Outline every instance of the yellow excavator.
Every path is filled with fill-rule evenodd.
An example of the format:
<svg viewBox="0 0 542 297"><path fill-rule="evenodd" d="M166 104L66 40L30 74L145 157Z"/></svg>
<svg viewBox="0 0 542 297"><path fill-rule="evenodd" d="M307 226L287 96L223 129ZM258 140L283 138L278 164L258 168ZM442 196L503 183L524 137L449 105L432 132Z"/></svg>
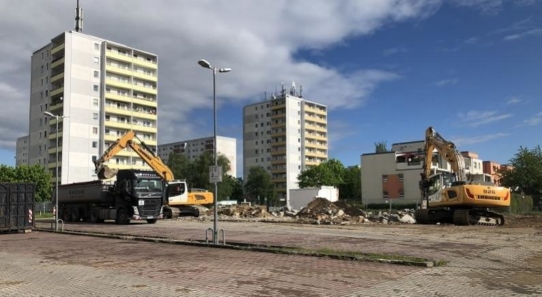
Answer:
<svg viewBox="0 0 542 297"><path fill-rule="evenodd" d="M453 142L446 140L430 126L425 132L425 160L419 184L422 198L421 208L414 213L418 224L451 223L458 225L484 225L501 226L505 224L504 216L489 210L495 208L504 208L509 207L511 198L510 189L504 187L496 186L492 183L476 182L467 178L465 160ZM434 149L451 165L452 172L433 172L432 167Z"/></svg>
<svg viewBox="0 0 542 297"><path fill-rule="evenodd" d="M195 217L199 217L199 209L193 206L199 205L212 204L214 200L213 193L203 190L199 190L191 192L188 191L187 182L184 180L175 179L171 169L157 156L153 152L143 141L139 139L134 131L130 130L115 142L103 153L101 157L94 162L97 176L101 180L114 178L118 174L118 169L111 168L104 163L108 161L125 148L129 147L151 167L153 171L161 177L167 185L164 195L164 218L176 218L180 215L191 215ZM136 138L138 142L134 141Z"/></svg>

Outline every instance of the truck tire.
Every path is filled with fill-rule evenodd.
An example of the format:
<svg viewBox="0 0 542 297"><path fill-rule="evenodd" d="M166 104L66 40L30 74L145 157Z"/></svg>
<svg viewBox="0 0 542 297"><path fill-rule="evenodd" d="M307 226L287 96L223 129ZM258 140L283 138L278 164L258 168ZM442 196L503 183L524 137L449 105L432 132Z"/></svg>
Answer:
<svg viewBox="0 0 542 297"><path fill-rule="evenodd" d="M117 210L117 218L116 220L117 224L128 224L130 223L130 219L126 210L127 209L121 208Z"/></svg>
<svg viewBox="0 0 542 297"><path fill-rule="evenodd" d="M75 207L76 208L71 208L69 212L70 212L70 221L73 222L80 222L81 218L79 214L79 209Z"/></svg>
<svg viewBox="0 0 542 297"><path fill-rule="evenodd" d="M193 207L193 217L197 217L195 218L199 217L200 213L199 208L195 207Z"/></svg>
<svg viewBox="0 0 542 297"><path fill-rule="evenodd" d="M60 217L63 221L64 223L69 222L70 222L71 217L70 213L70 209L67 207L65 207L61 210L63 211L59 214L61 215Z"/></svg>
<svg viewBox="0 0 542 297"><path fill-rule="evenodd" d="M99 210L95 208L94 208L90 210L89 215L89 219L91 223L99 223Z"/></svg>
<svg viewBox="0 0 542 297"><path fill-rule="evenodd" d="M147 223L151 224L155 224L157 221L157 219L147 219Z"/></svg>

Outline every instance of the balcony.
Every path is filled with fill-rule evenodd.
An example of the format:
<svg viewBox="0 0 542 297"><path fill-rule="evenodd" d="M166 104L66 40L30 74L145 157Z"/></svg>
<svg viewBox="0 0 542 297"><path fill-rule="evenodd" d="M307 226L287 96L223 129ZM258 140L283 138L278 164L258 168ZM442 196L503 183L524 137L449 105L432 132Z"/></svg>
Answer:
<svg viewBox="0 0 542 297"><path fill-rule="evenodd" d="M145 86L141 84L138 85L134 84L132 86L133 90L140 92L146 93L148 94L157 95L157 92L156 87L151 87Z"/></svg>
<svg viewBox="0 0 542 297"><path fill-rule="evenodd" d="M131 129L137 132L137 131L144 132L156 133L157 131L157 130L156 126L146 126L134 124L132 126L131 124Z"/></svg>
<svg viewBox="0 0 542 297"><path fill-rule="evenodd" d="M400 163L396 163L396 170L401 170L418 169L422 169L422 162L398 162Z"/></svg>
<svg viewBox="0 0 542 297"><path fill-rule="evenodd" d="M52 140L55 139L56 139L57 135L56 137L57 133L55 132L51 132L48 137L48 139ZM59 131L58 136L59 138L63 136L63 133L61 129L60 128L60 133Z"/></svg>
<svg viewBox="0 0 542 297"><path fill-rule="evenodd" d="M65 59L63 56L62 58L55 60L51 63L50 68L52 69L56 68L56 67L61 65L64 64Z"/></svg>
<svg viewBox="0 0 542 297"><path fill-rule="evenodd" d="M126 62L128 63L132 63L132 57L124 54L121 54L117 52L111 50L107 50L106 53L106 58L111 58L120 61Z"/></svg>
<svg viewBox="0 0 542 297"><path fill-rule="evenodd" d="M127 130L131 130L134 125L127 122L126 121L122 122L118 121L114 121L106 120L105 122L105 126L108 127L118 128Z"/></svg>
<svg viewBox="0 0 542 297"><path fill-rule="evenodd" d="M272 147L280 146L284 146L286 145L286 141L284 139L283 141L273 142L271 144Z"/></svg>
<svg viewBox="0 0 542 297"><path fill-rule="evenodd" d="M306 130L316 131L321 132L327 133L327 127L325 127L317 125L309 124L305 123L304 128Z"/></svg>
<svg viewBox="0 0 542 297"><path fill-rule="evenodd" d="M105 134L104 136L104 140L106 141L110 141L114 142L121 137L123 136L119 136L111 134Z"/></svg>
<svg viewBox="0 0 542 297"><path fill-rule="evenodd" d="M313 134L306 133L305 136L306 139L311 139L316 140L327 141L327 137L325 136L324 136L317 134L313 133Z"/></svg>
<svg viewBox="0 0 542 297"><path fill-rule="evenodd" d="M285 127L286 125L286 123L284 122L280 122L278 123L273 123L271 124L271 128L278 128Z"/></svg>
<svg viewBox="0 0 542 297"><path fill-rule="evenodd" d="M51 118L49 121L49 125L56 125L57 120L55 119L57 118ZM59 118L59 123L62 122L63 122L64 118L62 117Z"/></svg>
<svg viewBox="0 0 542 297"><path fill-rule="evenodd" d="M64 72L62 72L58 74L53 76L50 81L52 83L63 78L64 78Z"/></svg>
<svg viewBox="0 0 542 297"><path fill-rule="evenodd" d="M63 108L63 103L58 103L54 105L52 105L49 107L49 111L55 111ZM62 112L58 112L60 113L56 113L58 114L62 114Z"/></svg>
<svg viewBox="0 0 542 297"><path fill-rule="evenodd" d="M271 106L271 110L275 110L284 109L286 108L286 106L285 102L281 102L283 103L277 104L276 105L272 103Z"/></svg>
<svg viewBox="0 0 542 297"><path fill-rule="evenodd" d="M115 114L121 115L130 116L132 115L132 111L130 109L126 108L120 108L106 105L105 110L106 113Z"/></svg>
<svg viewBox="0 0 542 297"><path fill-rule="evenodd" d="M61 50L63 50L65 47L65 43L63 43L59 45L52 48L50 53L52 54L50 55L53 55Z"/></svg>
<svg viewBox="0 0 542 297"><path fill-rule="evenodd" d="M271 137L277 137L284 136L286 135L286 131L282 131L278 132L273 132L271 133Z"/></svg>
<svg viewBox="0 0 542 297"><path fill-rule="evenodd" d="M271 173L277 174L278 173L284 173L288 170L285 168L278 168L274 169L271 169Z"/></svg>
<svg viewBox="0 0 542 297"><path fill-rule="evenodd" d="M327 124L327 119L324 117L315 116L305 115L305 121L310 121L325 124Z"/></svg>
<svg viewBox="0 0 542 297"><path fill-rule="evenodd" d="M317 107L312 107L308 105L305 105L304 108L305 112L309 112L322 115L327 115L327 111L325 110L323 110Z"/></svg>
<svg viewBox="0 0 542 297"><path fill-rule="evenodd" d="M139 57L133 57L132 62L135 64L148 68L153 69L157 69L157 63L153 61L149 61L143 58Z"/></svg>
<svg viewBox="0 0 542 297"><path fill-rule="evenodd" d="M131 103L132 102L135 104L152 107L157 107L157 101L155 100L140 98L131 97L132 99Z"/></svg>
<svg viewBox="0 0 542 297"><path fill-rule="evenodd" d="M286 182L286 178L272 178L272 182L275 183L284 183ZM280 192L280 189L277 189L276 191L277 193ZM284 192L285 192L285 190L281 190Z"/></svg>
<svg viewBox="0 0 542 297"><path fill-rule="evenodd" d="M57 152L57 148L55 147L51 147L48 149L48 153L51 154L55 154ZM59 146L58 148L58 152L61 152L62 150L62 146Z"/></svg>
<svg viewBox="0 0 542 297"><path fill-rule="evenodd" d="M308 166L316 166L320 164L321 163L317 160L313 160L309 161L305 161L305 165Z"/></svg>
<svg viewBox="0 0 542 297"><path fill-rule="evenodd" d="M274 165L286 164L286 159L282 159L278 160L271 160L271 164Z"/></svg>
<svg viewBox="0 0 542 297"><path fill-rule="evenodd" d="M284 118L286 117L286 113L280 113L276 114L273 114L271 115L271 119L274 119L272 120L277 119Z"/></svg>
<svg viewBox="0 0 542 297"><path fill-rule="evenodd" d="M131 103L133 98L129 96L123 95L117 94L119 93L110 92L106 92L105 94L105 98L107 99L111 99L123 102L130 103Z"/></svg>
<svg viewBox="0 0 542 297"><path fill-rule="evenodd" d="M131 69L117 66L113 66L112 64L108 64L107 66L106 64L106 71L118 74L129 76L131 76L133 72L132 71Z"/></svg>
<svg viewBox="0 0 542 297"><path fill-rule="evenodd" d="M146 112L142 110L144 109L134 109L133 112L133 116L138 118L145 119L153 120L157 120L157 117L156 112Z"/></svg>
<svg viewBox="0 0 542 297"><path fill-rule="evenodd" d="M151 75L136 71L132 72L132 74L134 77L139 78L145 80L156 82L157 82L157 77L153 75Z"/></svg>
<svg viewBox="0 0 542 297"><path fill-rule="evenodd" d="M108 78L106 78L105 81L106 85L109 86L126 89L130 89L135 85L128 83L130 82L124 82Z"/></svg>
<svg viewBox="0 0 542 297"><path fill-rule="evenodd" d="M50 92L50 96L53 97L57 95L62 94L64 90L64 87L60 87L60 88L55 89Z"/></svg>

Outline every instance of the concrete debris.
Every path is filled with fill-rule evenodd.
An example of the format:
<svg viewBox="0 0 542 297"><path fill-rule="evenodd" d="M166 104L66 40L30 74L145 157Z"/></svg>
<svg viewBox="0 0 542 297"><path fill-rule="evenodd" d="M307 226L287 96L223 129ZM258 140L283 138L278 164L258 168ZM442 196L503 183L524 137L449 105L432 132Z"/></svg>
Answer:
<svg viewBox="0 0 542 297"><path fill-rule="evenodd" d="M218 210L219 220L228 221L258 221L281 222L292 222L316 224L329 225L373 224L415 224L414 210L405 209L391 212L383 211L374 212L362 210L343 201L331 202L324 198L316 198L298 212L290 208L284 207L274 211L269 212L266 206L235 205L220 207ZM200 217L195 219L205 221L213 219L213 208L200 211Z"/></svg>

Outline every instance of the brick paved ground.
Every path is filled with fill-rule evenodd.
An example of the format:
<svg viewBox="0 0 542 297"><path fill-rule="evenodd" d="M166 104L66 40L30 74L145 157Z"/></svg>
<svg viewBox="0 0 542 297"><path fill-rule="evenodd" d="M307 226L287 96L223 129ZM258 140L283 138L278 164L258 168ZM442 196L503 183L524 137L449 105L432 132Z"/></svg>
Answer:
<svg viewBox="0 0 542 297"><path fill-rule="evenodd" d="M318 274L323 272L313 268L305 273L305 277L313 276L324 291L309 291L311 281L303 282L304 292L312 296L469 296L477 295L490 296L542 296L542 284L540 280L542 273L542 230L534 228L507 228L403 225L399 226L375 226L353 227L273 224L265 223L234 223L220 222L219 227L225 229L227 241L337 249L371 252L402 254L447 260L451 262L445 267L402 272L403 266L384 265L387 273L393 278L387 280L376 274L379 281L368 282L366 277L373 274L373 268L365 268L366 263L349 264L362 266L355 269L363 274L337 277L337 281L344 281L350 284L337 287L327 286L327 280ZM125 234L154 235L183 239L202 240L205 236L205 229L213 226L212 222L172 221L161 221L156 225L142 224L134 224L127 226L111 224L98 225L72 224L65 225L67 229L95 231ZM281 287L288 288L290 284L301 282L296 278L287 276L286 279L294 281ZM258 259L248 261L267 268L267 264ZM292 265L281 265L284 274L289 275L287 268L291 269ZM261 296L250 290L241 292L254 296ZM251 283L243 283L239 288L251 287ZM245 253L243 259L252 258L251 253ZM230 290L220 290L220 292L232 294ZM307 258L319 263L321 259ZM203 290L205 286L191 288ZM300 296L300 291L293 296Z"/></svg>

